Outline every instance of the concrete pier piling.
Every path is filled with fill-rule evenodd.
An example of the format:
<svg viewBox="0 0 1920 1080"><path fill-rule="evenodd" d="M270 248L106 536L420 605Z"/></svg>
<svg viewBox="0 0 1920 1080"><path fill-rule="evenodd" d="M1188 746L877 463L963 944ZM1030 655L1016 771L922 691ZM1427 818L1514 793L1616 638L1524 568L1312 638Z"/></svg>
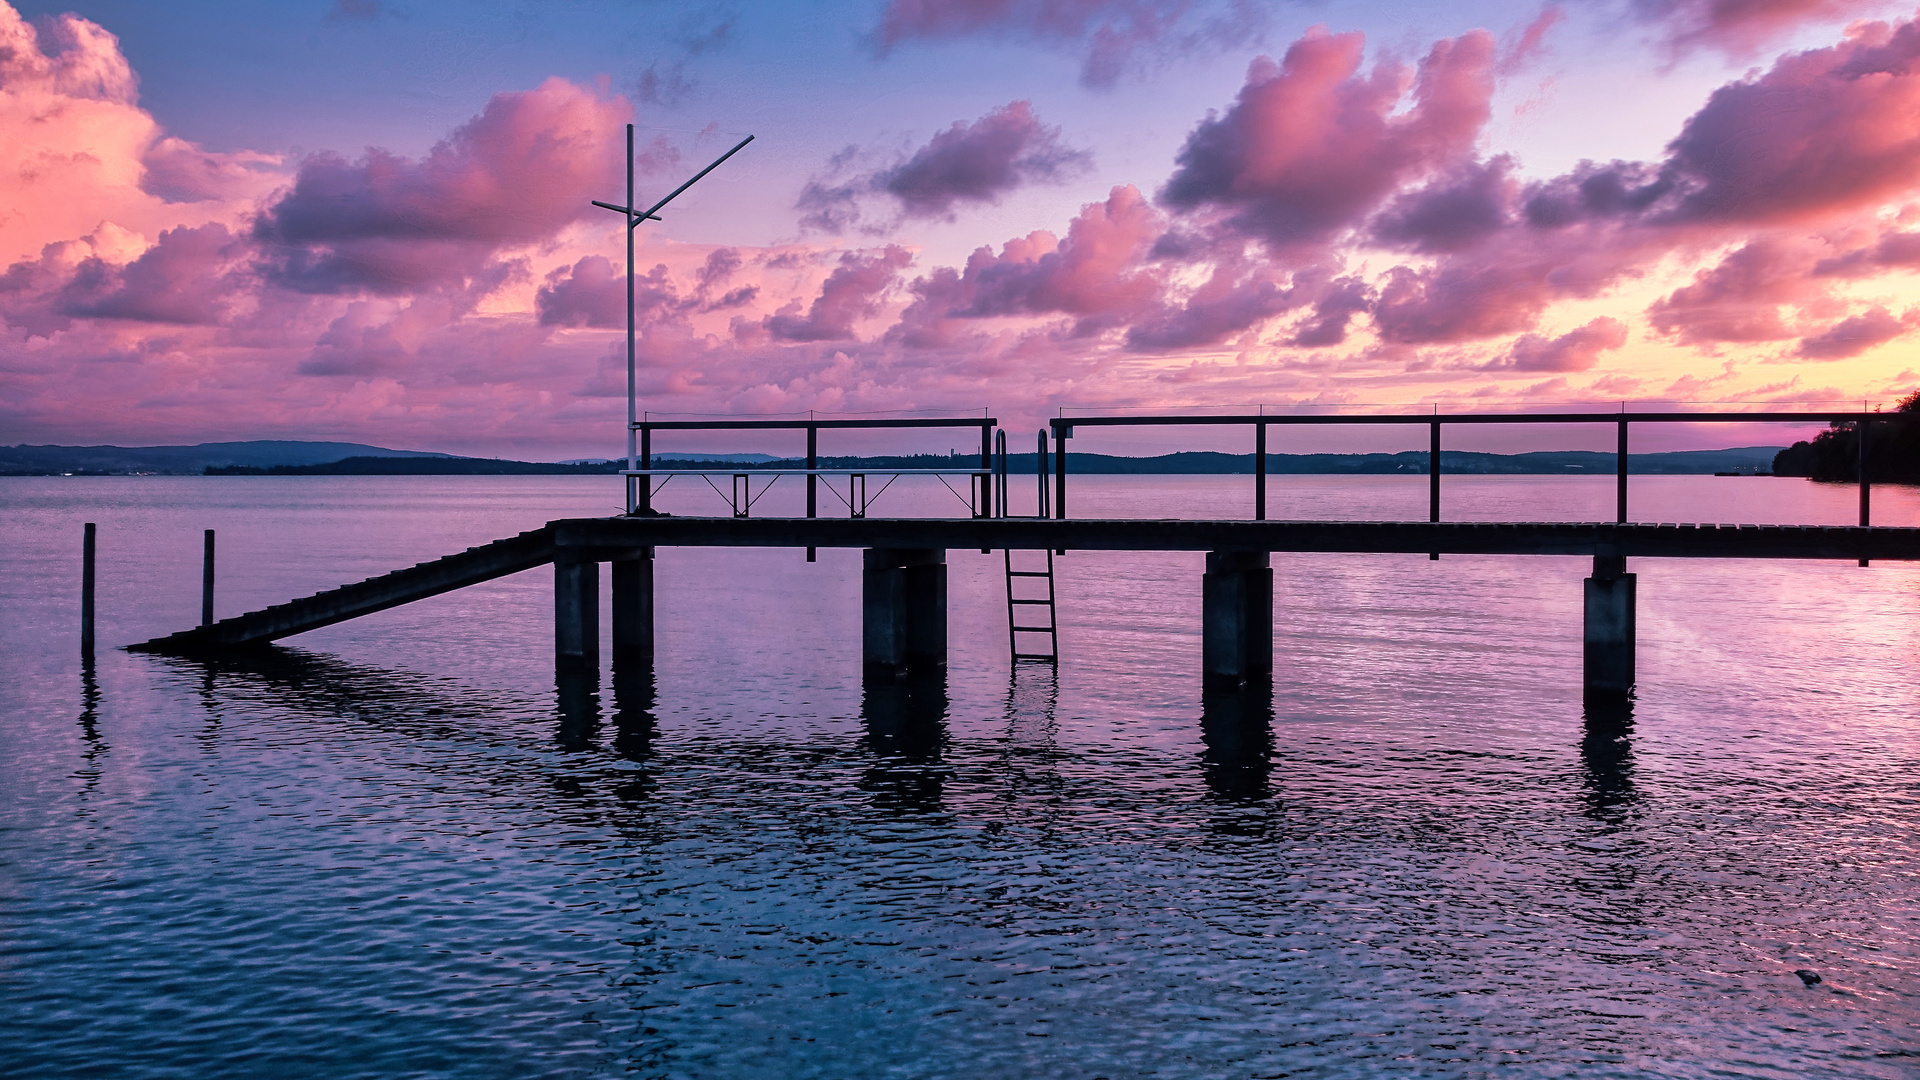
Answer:
<svg viewBox="0 0 1920 1080"><path fill-rule="evenodd" d="M612 646L615 664L650 661L654 654L654 562L652 549L643 549L637 555L611 561L611 614Z"/></svg>
<svg viewBox="0 0 1920 1080"><path fill-rule="evenodd" d="M589 559L561 557L554 560L555 661L558 670L591 670L598 666L599 653L598 630L599 575L597 562Z"/></svg>
<svg viewBox="0 0 1920 1080"><path fill-rule="evenodd" d="M870 674L930 669L945 665L947 656L947 570L945 549L897 548L870 548L863 551L863 664Z"/></svg>
<svg viewBox="0 0 1920 1080"><path fill-rule="evenodd" d="M1271 677L1273 667L1273 579L1268 551L1216 550L1207 553L1203 583L1203 676L1207 683L1234 684Z"/></svg>
<svg viewBox="0 0 1920 1080"><path fill-rule="evenodd" d="M1593 576L1584 580L1584 693L1590 697L1626 697L1632 692L1635 683L1636 575L1626 572L1626 560L1621 555L1595 555Z"/></svg>

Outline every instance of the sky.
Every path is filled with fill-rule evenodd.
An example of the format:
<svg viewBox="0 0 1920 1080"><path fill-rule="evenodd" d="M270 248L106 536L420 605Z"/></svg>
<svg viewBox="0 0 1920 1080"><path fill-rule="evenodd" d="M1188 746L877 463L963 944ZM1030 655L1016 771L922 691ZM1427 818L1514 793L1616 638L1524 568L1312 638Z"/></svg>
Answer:
<svg viewBox="0 0 1920 1080"><path fill-rule="evenodd" d="M1018 432L1066 409L1476 410L1889 404L1920 386L1920 27L1914 7L1863 0L1425 0L1267 3L1248 0L794 0L784 4L477 0L314 0L278 3L0 0L0 443L152 444L247 439L323 439L538 460L622 454L626 377L623 222L590 201L622 202L624 124L638 126L638 200L650 204L748 133L755 142L637 230L640 407L653 416L990 413ZM1746 425L1649 433L1643 449L1778 443L1807 432ZM1316 428L1296 450L1414 448L1421 441ZM1081 449L1228 448L1244 436L1187 432ZM1554 432L1552 446L1608 449L1611 432ZM1539 433L1462 433L1511 450Z"/></svg>

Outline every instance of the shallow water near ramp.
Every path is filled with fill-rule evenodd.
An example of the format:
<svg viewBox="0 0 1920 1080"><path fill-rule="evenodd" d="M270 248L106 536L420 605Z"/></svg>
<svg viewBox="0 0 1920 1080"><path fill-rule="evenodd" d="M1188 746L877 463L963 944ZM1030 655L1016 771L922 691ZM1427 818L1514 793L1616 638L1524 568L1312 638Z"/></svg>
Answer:
<svg viewBox="0 0 1920 1080"><path fill-rule="evenodd" d="M861 682L858 551L662 550L657 567L660 653L654 668L556 686L551 657L551 572L537 570L297 637L266 657L198 663L104 649L187 627L198 615L200 529L220 530L220 615L249 610L568 517L612 513L620 492L607 478L0 478L0 998L0 1075L911 1077L1559 1076L1919 1076L1920 567L1638 559L1640 696L1631 710L1586 713L1578 695L1581 559L1276 555L1276 669L1272 694L1204 694L1198 679L1199 554L1073 553L1060 558L1062 663L1009 669L1000 554L949 552L952 656L945 677ZM1640 520L1846 523L1852 490L1776 478L1635 477ZM1250 477L1075 477L1074 516L1249 516ZM1447 477L1448 516L1476 520L1608 518L1607 478ZM1425 478L1271 478L1272 517L1423 518ZM78 547L81 521L100 522L100 655L77 659ZM873 512L953 513L954 495L905 480ZM1920 491L1876 488L1876 521L1920 525ZM721 511L714 494L675 482L660 503L679 514ZM764 511L786 514L797 492L774 486Z"/></svg>

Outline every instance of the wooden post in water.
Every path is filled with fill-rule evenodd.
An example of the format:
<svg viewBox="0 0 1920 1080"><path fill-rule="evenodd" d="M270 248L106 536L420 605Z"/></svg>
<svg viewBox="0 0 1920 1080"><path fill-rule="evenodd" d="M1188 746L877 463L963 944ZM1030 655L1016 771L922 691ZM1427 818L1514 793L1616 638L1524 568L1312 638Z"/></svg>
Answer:
<svg viewBox="0 0 1920 1080"><path fill-rule="evenodd" d="M1203 681L1218 685L1260 680L1271 676L1273 665L1273 631L1272 620L1273 578L1269 553L1262 551L1208 551L1203 582Z"/></svg>
<svg viewBox="0 0 1920 1080"><path fill-rule="evenodd" d="M206 529L204 535L203 580L202 585L201 626L211 625L214 621L215 555L215 529Z"/></svg>
<svg viewBox="0 0 1920 1080"><path fill-rule="evenodd" d="M1584 581L1583 687L1586 697L1623 698L1631 694L1635 683L1636 575L1625 572L1626 562L1623 556L1595 553L1593 575Z"/></svg>
<svg viewBox="0 0 1920 1080"><path fill-rule="evenodd" d="M81 650L83 658L92 658L95 645L96 536L96 523L86 522L83 531L83 556L81 598Z"/></svg>

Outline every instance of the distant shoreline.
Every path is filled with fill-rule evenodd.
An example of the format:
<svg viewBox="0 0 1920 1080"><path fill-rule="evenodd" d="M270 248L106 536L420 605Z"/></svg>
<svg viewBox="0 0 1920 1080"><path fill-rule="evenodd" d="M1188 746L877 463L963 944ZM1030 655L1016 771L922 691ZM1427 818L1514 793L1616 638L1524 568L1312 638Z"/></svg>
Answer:
<svg viewBox="0 0 1920 1080"><path fill-rule="evenodd" d="M122 476L145 475L277 476L613 475L624 469L625 459L537 462L393 450L361 444L263 441L135 448L38 446L0 447L0 476ZM1593 451L1543 451L1514 454L1442 451L1439 471L1452 475L1614 475L1617 465L1613 453ZM1253 454L1194 451L1137 457L1069 451L1068 472L1085 475L1233 475L1254 473ZM1629 454L1630 474L1764 474L1772 471L1779 446ZM1428 454L1422 450L1396 453L1268 454L1267 471L1274 475L1383 475L1428 473ZM979 470L978 453L831 456L817 459L821 469L882 471L902 469ZM805 459L753 454L707 456L679 453L654 457L654 469L681 471L747 472L802 469ZM1009 473L1031 477L1039 466L1036 453L1008 454Z"/></svg>
<svg viewBox="0 0 1920 1080"><path fill-rule="evenodd" d="M625 461L598 463L542 463L492 459L355 457L335 462L292 465L207 467L206 476L614 475L624 469ZM1440 472L1451 475L1615 475L1615 455L1598 452L1562 451L1508 455L1466 452L1442 452ZM1255 472L1253 455L1212 452L1185 452L1147 457L1068 453L1068 472L1081 475L1236 475ZM1405 452L1397 454L1269 454L1266 465L1271 475L1425 475L1429 469L1426 452ZM1717 473L1766 474L1775 448L1746 448L1737 450L1672 452L1628 456L1630 474L1712 475ZM840 470L939 469L970 472L980 468L978 455L857 456L820 457L819 468ZM656 460L656 470L740 473L805 468L805 459L739 460ZM1017 476L1033 475L1038 467L1037 454L1008 455L1008 472Z"/></svg>

